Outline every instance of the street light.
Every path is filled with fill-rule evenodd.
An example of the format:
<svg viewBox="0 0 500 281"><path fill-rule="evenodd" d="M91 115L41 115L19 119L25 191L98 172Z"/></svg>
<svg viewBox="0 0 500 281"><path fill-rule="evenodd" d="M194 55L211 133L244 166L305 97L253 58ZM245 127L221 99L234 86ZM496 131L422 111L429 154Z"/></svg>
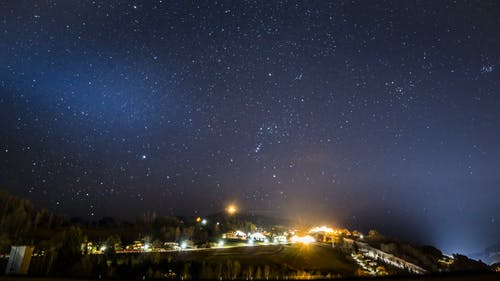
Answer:
<svg viewBox="0 0 500 281"><path fill-rule="evenodd" d="M237 211L237 209L235 205L229 205L226 209L226 210L229 215L232 215L236 213Z"/></svg>

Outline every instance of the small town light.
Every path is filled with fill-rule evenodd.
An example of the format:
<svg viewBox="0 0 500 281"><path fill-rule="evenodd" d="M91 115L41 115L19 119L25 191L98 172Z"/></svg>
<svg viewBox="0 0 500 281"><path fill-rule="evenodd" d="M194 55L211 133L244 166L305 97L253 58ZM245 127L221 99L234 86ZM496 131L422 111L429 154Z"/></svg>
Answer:
<svg viewBox="0 0 500 281"><path fill-rule="evenodd" d="M320 226L322 227L316 227L312 228L309 232L312 233L323 232L328 233L332 233L335 231L332 228L324 226Z"/></svg>
<svg viewBox="0 0 500 281"><path fill-rule="evenodd" d="M207 220L206 219L202 219L201 222L202 225L206 225L207 224Z"/></svg>
<svg viewBox="0 0 500 281"><path fill-rule="evenodd" d="M235 205L229 205L226 209L227 213L231 215L235 214L237 211L237 209Z"/></svg>
<svg viewBox="0 0 500 281"><path fill-rule="evenodd" d="M180 246L181 246L182 250L183 249L187 248L187 243L186 242L182 242Z"/></svg>
<svg viewBox="0 0 500 281"><path fill-rule="evenodd" d="M309 244L315 242L315 239L311 236L307 235L305 236L293 236L291 240L292 242L296 243Z"/></svg>

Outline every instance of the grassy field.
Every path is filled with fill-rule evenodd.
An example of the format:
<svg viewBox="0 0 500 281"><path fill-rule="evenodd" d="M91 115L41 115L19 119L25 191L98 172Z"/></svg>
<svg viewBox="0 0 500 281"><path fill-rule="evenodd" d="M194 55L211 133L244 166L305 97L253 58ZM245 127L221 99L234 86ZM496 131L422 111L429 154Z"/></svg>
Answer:
<svg viewBox="0 0 500 281"><path fill-rule="evenodd" d="M185 262L216 264L225 264L236 261L240 264L242 269L244 269L250 266L257 267L263 267L267 266L274 269L279 268L298 272L319 273L326 275L328 274L338 276L353 276L358 268L355 262L343 253L335 249L313 244L308 245L298 244L292 245L275 245L244 247L217 249L209 249L201 251L188 251L176 253L174 260Z"/></svg>
<svg viewBox="0 0 500 281"><path fill-rule="evenodd" d="M70 276L77 276L81 278L100 276L104 278L144 278L162 279L166 277L203 278L227 279L248 278L259 279L272 278L323 277L354 277L358 268L356 263L339 250L317 244L271 245L238 246L232 243L232 247L203 249L187 249L179 251L163 252L117 254L111 260L102 255L84 256L79 268L72 271ZM30 274L34 276L44 275L38 272L41 264L37 259L32 259ZM60 273L61 277L68 273Z"/></svg>

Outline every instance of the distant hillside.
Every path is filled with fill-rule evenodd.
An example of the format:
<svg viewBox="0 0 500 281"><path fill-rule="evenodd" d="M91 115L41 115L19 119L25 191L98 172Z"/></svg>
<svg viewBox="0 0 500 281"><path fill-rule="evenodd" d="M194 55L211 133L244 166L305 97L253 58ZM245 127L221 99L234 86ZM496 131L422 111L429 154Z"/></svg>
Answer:
<svg viewBox="0 0 500 281"><path fill-rule="evenodd" d="M500 263L500 242L498 242L484 249L484 251L482 252L470 254L470 256L476 259L479 259L491 265L491 264Z"/></svg>
<svg viewBox="0 0 500 281"><path fill-rule="evenodd" d="M225 212L220 212L207 216L212 221L217 221L221 223L232 224L238 224L243 225L247 222L251 222L253 224L258 227L265 227L267 228L272 227L289 226L291 225L291 221L284 219L267 216L254 214L250 213L238 213L233 215L229 215Z"/></svg>
<svg viewBox="0 0 500 281"><path fill-rule="evenodd" d="M372 246L385 252L391 254L400 258L418 265L426 269L431 272L452 271L490 271L489 267L485 264L483 262L471 259L464 255L457 254L453 255L453 259L445 255L438 249L432 246L425 245L423 246L417 245L413 243L395 240L384 236L374 231L370 231L370 233L365 240L367 242Z"/></svg>

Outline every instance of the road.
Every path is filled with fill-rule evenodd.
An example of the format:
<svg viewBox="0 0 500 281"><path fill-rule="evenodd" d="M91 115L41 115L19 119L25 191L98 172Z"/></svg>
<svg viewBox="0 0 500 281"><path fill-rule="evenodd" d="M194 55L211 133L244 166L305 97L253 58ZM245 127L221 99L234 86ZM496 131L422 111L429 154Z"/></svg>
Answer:
<svg viewBox="0 0 500 281"><path fill-rule="evenodd" d="M256 248L260 249L263 247L274 247L278 246L283 247L283 244L270 244L272 243L264 244L259 244L238 243L236 244L231 244L209 248L192 248L165 250L155 251L157 250L150 250L146 251L142 250L126 250L116 251L117 254L133 254L138 253L136 254L143 253L177 253L184 252L201 251L205 251L212 252L215 250L220 250L238 248L244 248L242 249L251 248Z"/></svg>

